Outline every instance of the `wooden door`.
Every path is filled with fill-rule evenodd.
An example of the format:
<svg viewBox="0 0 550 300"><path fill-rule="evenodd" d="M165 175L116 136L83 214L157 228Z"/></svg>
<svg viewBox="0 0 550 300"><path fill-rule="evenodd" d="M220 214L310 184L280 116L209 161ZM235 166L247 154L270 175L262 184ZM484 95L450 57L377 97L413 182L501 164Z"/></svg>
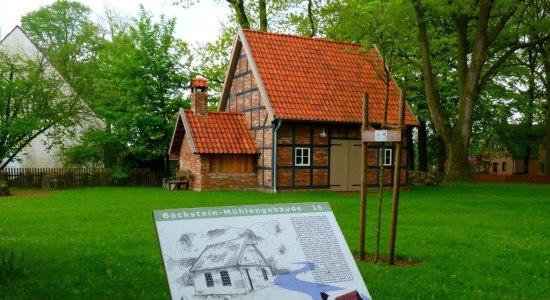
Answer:
<svg viewBox="0 0 550 300"><path fill-rule="evenodd" d="M361 173L362 163L361 159L362 145L361 141L357 140L348 140L348 163L347 186L347 191L361 191Z"/></svg>
<svg viewBox="0 0 550 300"><path fill-rule="evenodd" d="M330 174L330 182L331 190L338 191L359 191L361 187L361 141L357 140L342 140L334 139L331 141Z"/></svg>

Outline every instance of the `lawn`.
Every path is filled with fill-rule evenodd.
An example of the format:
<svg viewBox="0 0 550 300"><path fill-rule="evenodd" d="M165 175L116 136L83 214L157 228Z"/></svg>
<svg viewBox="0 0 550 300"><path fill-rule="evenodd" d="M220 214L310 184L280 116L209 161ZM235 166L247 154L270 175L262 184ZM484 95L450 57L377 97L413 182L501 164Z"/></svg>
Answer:
<svg viewBox="0 0 550 300"><path fill-rule="evenodd" d="M94 188L58 191L45 195L22 195L0 199L0 248L6 256L13 248L16 258L15 269L0 287L0 299L168 299L169 295L151 213L156 209L269 203L325 201L330 203L352 251L358 253L358 218L359 194L345 194L326 192L313 192L270 194L255 192L207 192L169 191L158 188ZM396 250L397 257L423 261L414 266L396 267L359 262L359 266L373 299L550 299L550 185L457 184L437 187L417 187L401 194ZM376 199L370 195L367 210L367 252L374 252ZM388 229L391 196L388 191L384 200L382 254L387 252Z"/></svg>

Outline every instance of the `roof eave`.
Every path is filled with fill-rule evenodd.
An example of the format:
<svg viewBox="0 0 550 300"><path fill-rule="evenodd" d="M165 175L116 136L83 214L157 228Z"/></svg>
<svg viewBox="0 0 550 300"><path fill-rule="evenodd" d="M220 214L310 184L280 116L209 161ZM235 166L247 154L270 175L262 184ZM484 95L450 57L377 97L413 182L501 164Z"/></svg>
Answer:
<svg viewBox="0 0 550 300"><path fill-rule="evenodd" d="M184 110L182 109L180 109L182 113L182 119L185 131L187 133L186 135L189 141L189 143L192 153L197 153L197 150L195 145L191 128L188 121Z"/></svg>

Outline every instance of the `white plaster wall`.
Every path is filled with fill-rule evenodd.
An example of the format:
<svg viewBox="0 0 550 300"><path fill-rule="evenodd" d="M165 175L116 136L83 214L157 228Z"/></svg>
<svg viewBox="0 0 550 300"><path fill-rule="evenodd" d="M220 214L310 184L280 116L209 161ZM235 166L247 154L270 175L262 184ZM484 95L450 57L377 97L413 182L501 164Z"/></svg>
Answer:
<svg viewBox="0 0 550 300"><path fill-rule="evenodd" d="M62 167L62 163L58 157L60 151L59 147L55 146L48 150L48 146L52 142L45 134L41 134L29 143L17 156L21 160L18 167L25 168L55 168ZM26 59L38 60L44 58L41 53L25 34L22 29L17 26L0 42L0 50L4 51L12 55L16 54L21 56ZM76 141L84 133L87 128L95 127L99 128L104 126L103 122L99 119L94 117L91 111L87 115L92 116L88 120L84 120L80 125L72 129L76 130ZM62 144L69 145L76 143L68 138L62 140ZM48 65L47 71L58 74L56 70L52 67ZM71 88L68 85L65 87L67 91Z"/></svg>
<svg viewBox="0 0 550 300"><path fill-rule="evenodd" d="M16 54L20 55L24 58L29 59L35 59L43 56L40 53L40 52L28 38L24 32L17 26L7 35L4 38L1 42L0 46L2 50L10 54Z"/></svg>

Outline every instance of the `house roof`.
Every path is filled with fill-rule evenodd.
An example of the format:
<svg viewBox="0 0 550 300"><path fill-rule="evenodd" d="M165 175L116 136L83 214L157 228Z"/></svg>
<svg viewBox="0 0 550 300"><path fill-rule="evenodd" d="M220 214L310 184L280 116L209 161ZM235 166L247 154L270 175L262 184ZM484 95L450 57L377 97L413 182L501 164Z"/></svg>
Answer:
<svg viewBox="0 0 550 300"><path fill-rule="evenodd" d="M184 137L183 131L185 131L193 152L197 154L259 154L259 149L248 127L244 114L231 112L209 112L207 117L197 117L192 110L180 110L170 147L170 153L178 153L181 147Z"/></svg>
<svg viewBox="0 0 550 300"><path fill-rule="evenodd" d="M361 123L362 115L362 99L365 92L369 93L369 123L383 123L385 94L386 90L383 75L385 68L380 56L375 47L367 51L360 45L313 38L240 29L236 48L243 47L256 76L260 91L265 93L264 97L269 100L268 106L275 119L300 120L334 122ZM398 106L400 91L393 79L390 83L388 110L388 124L397 124ZM405 120L406 125L416 125L417 121L408 107L406 107ZM240 54L234 50L233 59L237 60ZM222 103L226 100L228 93L223 92ZM226 80L225 89L231 86Z"/></svg>
<svg viewBox="0 0 550 300"><path fill-rule="evenodd" d="M220 268L231 267L237 266L243 249L246 244L248 244L247 239L245 237L209 245L205 248L200 256L190 269L190 272Z"/></svg>

